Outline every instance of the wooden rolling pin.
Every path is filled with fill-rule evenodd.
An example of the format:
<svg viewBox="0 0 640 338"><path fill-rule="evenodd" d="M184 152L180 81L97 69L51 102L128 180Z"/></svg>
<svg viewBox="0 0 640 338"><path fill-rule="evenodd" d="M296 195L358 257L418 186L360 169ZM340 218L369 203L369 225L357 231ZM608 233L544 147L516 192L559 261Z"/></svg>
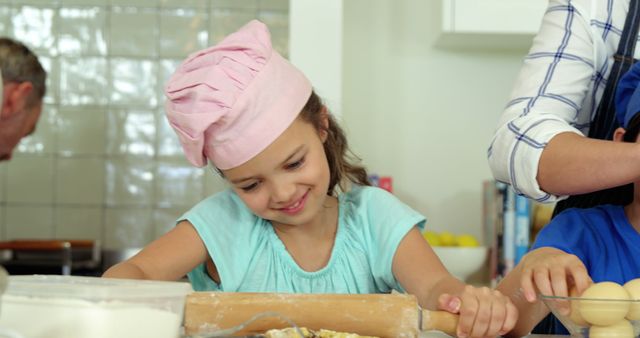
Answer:
<svg viewBox="0 0 640 338"><path fill-rule="evenodd" d="M437 330L455 336L459 316L443 311L432 311L420 309L416 296L403 294L362 294L356 295L334 294L302 294L256 293L195 292L188 295L186 300L184 324L186 333L191 335L232 328L241 324L259 313L276 312L288 318L299 327L306 327L313 330L326 329L343 332L348 332L384 338L417 337L420 331ZM291 328L291 324L274 316L256 320L234 335L247 335L265 332L270 329Z"/></svg>

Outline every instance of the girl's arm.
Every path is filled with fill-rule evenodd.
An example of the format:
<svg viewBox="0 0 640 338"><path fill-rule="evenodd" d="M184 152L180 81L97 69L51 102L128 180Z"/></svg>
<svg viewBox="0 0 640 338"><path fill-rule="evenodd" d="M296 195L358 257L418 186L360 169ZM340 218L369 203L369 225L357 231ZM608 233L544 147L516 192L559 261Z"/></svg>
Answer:
<svg viewBox="0 0 640 338"><path fill-rule="evenodd" d="M395 277L406 291L417 296L420 304L423 308L434 310L438 309L460 314L457 337L493 337L510 331L517 319L517 310L509 300L499 292L485 287L477 288L465 284L454 277L448 272L438 257L422 236L415 226L402 240L394 256L392 269Z"/></svg>
<svg viewBox="0 0 640 338"><path fill-rule="evenodd" d="M102 277L115 278L143 279L175 281L183 277L194 268L207 260L208 254L205 246L192 224L187 221L181 221L178 225L162 236L148 245L136 255L125 261L117 264L108 269Z"/></svg>
<svg viewBox="0 0 640 338"><path fill-rule="evenodd" d="M407 292L417 296L421 307L428 309L434 310L438 309L438 297L446 288L447 293L460 294L466 285L454 277L450 274L433 250L422 236L418 228L414 227L403 239L398 247L393 260L393 274Z"/></svg>
<svg viewBox="0 0 640 338"><path fill-rule="evenodd" d="M579 294L590 285L591 280L583 263L575 256L558 249L549 247L541 247L528 253L516 267L504 277L496 288L504 294L508 296L518 309L519 318L514 328L507 336L512 337L521 337L529 334L533 327L538 323L548 314L549 310L536 295L538 291L545 295L551 295L565 297L569 295L569 289L574 286Z"/></svg>

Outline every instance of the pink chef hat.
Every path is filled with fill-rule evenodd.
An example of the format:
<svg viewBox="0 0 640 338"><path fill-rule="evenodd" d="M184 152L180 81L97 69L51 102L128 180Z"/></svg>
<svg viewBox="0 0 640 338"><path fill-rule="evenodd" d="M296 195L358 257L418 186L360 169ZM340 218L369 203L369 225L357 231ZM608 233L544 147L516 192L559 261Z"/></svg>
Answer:
<svg viewBox="0 0 640 338"><path fill-rule="evenodd" d="M209 159L218 169L229 169L241 165L262 151L278 137L297 117L309 98L312 90L311 84L305 76L272 48L268 28L261 22L253 20L237 31L231 34L216 45L192 54L181 64L166 84L165 93L168 99L166 111L169 122L178 135L187 159L193 164L200 167L205 166Z"/></svg>

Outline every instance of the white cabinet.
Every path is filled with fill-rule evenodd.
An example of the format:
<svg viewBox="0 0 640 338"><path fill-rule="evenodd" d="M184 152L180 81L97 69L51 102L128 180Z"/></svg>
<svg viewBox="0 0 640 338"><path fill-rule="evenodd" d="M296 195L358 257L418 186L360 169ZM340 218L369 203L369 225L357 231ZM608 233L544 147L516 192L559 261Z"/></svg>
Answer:
<svg viewBox="0 0 640 338"><path fill-rule="evenodd" d="M443 10L442 27L444 33L471 33L494 34L534 34L538 31L542 17L547 7L547 0L442 0Z"/></svg>

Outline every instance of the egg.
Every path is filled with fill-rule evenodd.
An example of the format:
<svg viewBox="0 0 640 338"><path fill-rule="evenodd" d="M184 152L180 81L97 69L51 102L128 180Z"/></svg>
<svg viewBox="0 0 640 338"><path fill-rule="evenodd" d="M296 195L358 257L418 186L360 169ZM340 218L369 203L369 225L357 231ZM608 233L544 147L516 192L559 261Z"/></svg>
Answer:
<svg viewBox="0 0 640 338"><path fill-rule="evenodd" d="M583 292L579 301L578 306L580 314L584 320L593 325L604 326L608 326L614 324L623 320L629 311L630 307L629 301L630 296L626 289L619 284L612 282L601 282L599 283L594 283Z"/></svg>
<svg viewBox="0 0 640 338"><path fill-rule="evenodd" d="M580 326L589 326L589 325L583 318L580 313L578 305L580 303L576 300L570 300L570 311L571 311L569 316L573 323ZM579 295L576 290L575 287L572 287L569 292L569 297L574 298L579 297Z"/></svg>
<svg viewBox="0 0 640 338"><path fill-rule="evenodd" d="M623 286L630 295L630 299L635 300L635 302L631 302L630 309L626 317L627 319L632 320L640 320L640 278L636 278L624 284Z"/></svg>
<svg viewBox="0 0 640 338"><path fill-rule="evenodd" d="M634 338L634 331L631 323L627 320L624 319L614 324L607 326L595 326L590 327L589 332L589 338Z"/></svg>

